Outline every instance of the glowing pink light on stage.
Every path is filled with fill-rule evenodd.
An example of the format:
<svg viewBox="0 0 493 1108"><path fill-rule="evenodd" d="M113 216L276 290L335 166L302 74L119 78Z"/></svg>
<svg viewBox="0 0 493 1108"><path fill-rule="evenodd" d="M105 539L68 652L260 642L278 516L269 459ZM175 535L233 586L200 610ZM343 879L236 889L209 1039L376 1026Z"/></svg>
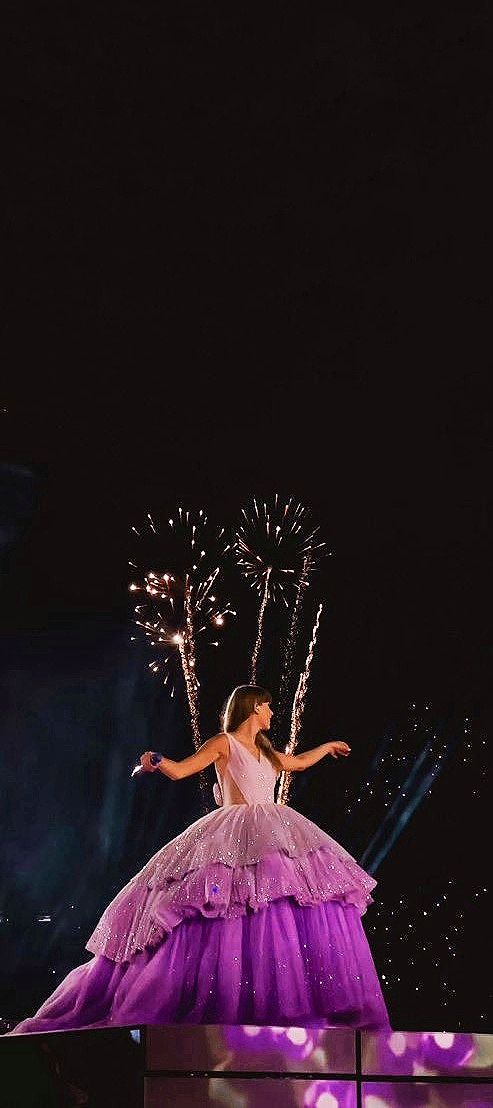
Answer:
<svg viewBox="0 0 493 1108"><path fill-rule="evenodd" d="M420 1054L423 1065L433 1067L439 1067L441 1073L447 1070L461 1068L470 1059L474 1052L475 1045L473 1036L469 1034L446 1032L432 1032L421 1035Z"/></svg>
<svg viewBox="0 0 493 1108"><path fill-rule="evenodd" d="M357 1102L356 1083L352 1081L332 1081L328 1079L322 1079L311 1083L305 1093L303 1103L304 1108L356 1108Z"/></svg>

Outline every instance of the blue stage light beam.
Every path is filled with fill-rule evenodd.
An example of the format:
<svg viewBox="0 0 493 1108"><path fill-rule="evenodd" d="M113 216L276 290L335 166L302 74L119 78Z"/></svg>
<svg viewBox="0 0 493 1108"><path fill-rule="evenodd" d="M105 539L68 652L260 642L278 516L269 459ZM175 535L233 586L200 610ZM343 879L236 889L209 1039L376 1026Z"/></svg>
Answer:
<svg viewBox="0 0 493 1108"><path fill-rule="evenodd" d="M429 741L419 754L401 790L377 831L366 848L360 859L360 864L373 876L388 854L416 810L427 794L433 783L442 770L446 760L442 755L433 766L416 785L416 779L427 757L431 753L433 744Z"/></svg>

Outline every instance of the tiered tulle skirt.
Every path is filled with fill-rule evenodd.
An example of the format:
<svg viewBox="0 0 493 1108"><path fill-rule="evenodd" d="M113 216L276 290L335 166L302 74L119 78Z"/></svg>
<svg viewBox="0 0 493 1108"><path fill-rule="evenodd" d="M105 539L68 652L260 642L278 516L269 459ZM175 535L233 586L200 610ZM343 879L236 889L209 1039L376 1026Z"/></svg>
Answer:
<svg viewBox="0 0 493 1108"><path fill-rule="evenodd" d="M108 906L86 946L96 956L70 972L35 1015L16 1026L14 1033L149 1023L237 1023L326 1026L376 1029L390 1026L385 1002L361 920L376 883L343 848L310 821L291 808L267 803L225 807L198 820L154 855Z"/></svg>

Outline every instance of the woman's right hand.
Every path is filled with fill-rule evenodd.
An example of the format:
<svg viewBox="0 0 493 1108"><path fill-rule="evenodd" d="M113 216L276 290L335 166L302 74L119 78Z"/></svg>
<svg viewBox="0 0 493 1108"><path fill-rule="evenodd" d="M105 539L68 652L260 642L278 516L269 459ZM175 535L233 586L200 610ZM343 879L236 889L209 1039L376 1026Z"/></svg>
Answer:
<svg viewBox="0 0 493 1108"><path fill-rule="evenodd" d="M158 769L158 765L152 763L151 760L152 751L146 751L140 758L140 762L145 772L153 772Z"/></svg>

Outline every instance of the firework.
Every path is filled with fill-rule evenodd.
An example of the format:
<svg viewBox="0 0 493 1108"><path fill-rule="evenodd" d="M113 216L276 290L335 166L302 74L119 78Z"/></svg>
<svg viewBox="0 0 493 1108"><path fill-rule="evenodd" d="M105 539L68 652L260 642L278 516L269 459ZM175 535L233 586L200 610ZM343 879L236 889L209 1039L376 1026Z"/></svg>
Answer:
<svg viewBox="0 0 493 1108"><path fill-rule="evenodd" d="M264 617L267 604L269 597L269 586L270 576L272 572L272 568L268 567L265 577L265 582L262 599L259 612L257 636L252 656L251 671L251 683L256 685L257 675L257 663L262 641L263 627Z"/></svg>
<svg viewBox="0 0 493 1108"><path fill-rule="evenodd" d="M242 521L235 533L233 548L237 563L251 587L256 589L261 599L258 620L257 635L252 656L252 681L256 680L257 663L262 643L265 612L268 603L282 600L289 607L288 593L296 588L303 575L307 578L322 553L325 543L319 540L319 527L311 527L309 510L291 498L283 505L277 493L272 502L261 502L254 498L251 506L242 509Z"/></svg>
<svg viewBox="0 0 493 1108"><path fill-rule="evenodd" d="M228 603L221 605L214 593L213 588L219 573L219 566L207 573L206 567L207 557L204 544L207 519L202 510L197 516L180 508L176 519L169 519L163 531L148 512L146 525L138 530L133 526L132 531L140 540L139 561L166 563L167 569L144 569L141 582L131 582L130 591L144 593L144 601L135 606L134 619L156 650L156 655L148 667L155 673L164 672L164 681L173 697L175 691L176 661L184 677L195 749L201 744L199 720L199 683L196 671L196 640L199 635L205 636L211 645L218 646L218 640L211 640L210 633L214 633L225 624L226 616L236 614ZM138 562L130 561L131 568L138 569ZM224 534L222 530L214 541L219 542ZM179 567L180 572L173 572L172 567Z"/></svg>
<svg viewBox="0 0 493 1108"><path fill-rule="evenodd" d="M284 656L281 671L277 713L276 731L283 726L285 718L294 660L295 649L299 628L303 597L309 582L309 575L311 567L311 560L308 554L304 559L302 571L296 586L296 592L290 625L284 649Z"/></svg>
<svg viewBox="0 0 493 1108"><path fill-rule="evenodd" d="M318 609L304 668L300 676L293 703L291 720L290 737L285 749L285 753L290 754L294 753L299 738L311 668L317 639L323 605L319 604ZM291 773L283 771L280 776L277 799L277 803L285 805L288 801Z"/></svg>

